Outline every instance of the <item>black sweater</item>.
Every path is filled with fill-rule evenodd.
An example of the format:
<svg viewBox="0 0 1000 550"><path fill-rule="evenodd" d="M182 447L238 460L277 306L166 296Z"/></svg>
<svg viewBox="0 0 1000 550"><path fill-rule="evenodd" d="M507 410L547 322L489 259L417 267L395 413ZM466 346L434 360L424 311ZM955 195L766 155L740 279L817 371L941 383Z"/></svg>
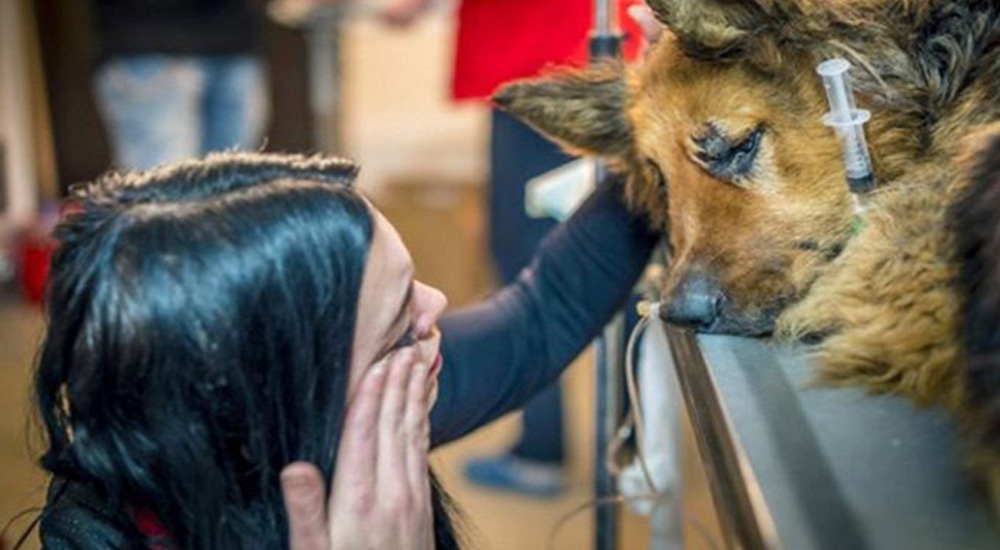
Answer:
<svg viewBox="0 0 1000 550"><path fill-rule="evenodd" d="M630 214L622 202L621 182L609 181L598 188L568 222L556 228L541 245L529 267L522 271L518 280L482 303L447 315L441 320L443 366L439 383L439 398L431 415L432 445L439 445L462 436L508 412L522 407L529 399L556 381L561 373L598 333L625 301L647 263L659 237L648 229L648 221Z"/></svg>
<svg viewBox="0 0 1000 550"><path fill-rule="evenodd" d="M204 55L233 55L254 53L258 49L264 16L261 0L94 0L94 14L97 26L100 56L104 59L122 55L166 54L187 56Z"/></svg>
<svg viewBox="0 0 1000 550"><path fill-rule="evenodd" d="M553 231L543 243L530 266L524 270L516 283L509 285L481 304L445 316L441 321L443 366L439 381L439 398L431 414L432 445L437 446L458 438L519 407L554 381L624 303L659 238L647 228L646 220L630 215L622 203L620 182L609 181L600 186L569 221ZM52 550L126 548L129 528L109 511L95 488L62 480L54 480L40 530L44 546Z"/></svg>

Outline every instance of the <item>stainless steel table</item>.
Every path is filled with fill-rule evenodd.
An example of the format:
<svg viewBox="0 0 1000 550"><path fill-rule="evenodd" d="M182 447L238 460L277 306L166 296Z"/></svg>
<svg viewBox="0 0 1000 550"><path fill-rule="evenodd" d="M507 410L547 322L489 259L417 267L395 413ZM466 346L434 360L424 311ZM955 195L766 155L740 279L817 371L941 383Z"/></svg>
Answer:
<svg viewBox="0 0 1000 550"><path fill-rule="evenodd" d="M1000 549L1000 533L982 493L961 466L962 459L955 430L941 410L916 408L903 398L869 395L858 389L834 389L815 386L809 358L798 348L776 347L763 340L694 334L660 324L668 336L685 403L708 476L723 533L730 548L841 549Z"/></svg>

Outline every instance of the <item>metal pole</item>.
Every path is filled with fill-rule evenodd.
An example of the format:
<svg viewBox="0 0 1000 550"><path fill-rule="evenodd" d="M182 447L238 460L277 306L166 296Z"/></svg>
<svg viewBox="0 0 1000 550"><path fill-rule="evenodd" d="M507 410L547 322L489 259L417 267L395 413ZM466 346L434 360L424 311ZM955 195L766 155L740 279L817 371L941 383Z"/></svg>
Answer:
<svg viewBox="0 0 1000 550"><path fill-rule="evenodd" d="M617 494L616 478L607 469L605 459L608 447L624 414L624 396L622 377L625 346L625 324L623 314L618 314L605 328L597 343L595 371L596 385L596 399L595 494L598 499ZM595 511L595 542L594 547L598 550L613 550L618 548L620 505L598 506Z"/></svg>
<svg viewBox="0 0 1000 550"><path fill-rule="evenodd" d="M621 54L621 43L622 37L618 25L617 0L594 0L594 26L590 38L590 47L591 61L595 62L603 59L618 58Z"/></svg>
<svg viewBox="0 0 1000 550"><path fill-rule="evenodd" d="M594 34L605 36L613 34L613 30L612 11L615 7L605 0L595 0L594 9Z"/></svg>
<svg viewBox="0 0 1000 550"><path fill-rule="evenodd" d="M597 354L595 370L596 405L595 470L594 487L595 497L599 499L617 494L616 478L607 470L605 460L608 446L623 416L624 406L623 375L625 343L624 326L624 316L618 315L605 329L603 335L597 342ZM621 36L617 29L616 0L594 0L594 29L590 37L591 63L620 57ZM618 549L620 505L608 505L596 507L594 546L595 550L613 550ZM596 162L595 181L599 182L607 176L607 168L600 162Z"/></svg>
<svg viewBox="0 0 1000 550"><path fill-rule="evenodd" d="M345 14L342 8L330 8L320 13L310 22L307 34L310 53L310 102L314 117L314 131L317 149L327 154L342 154L342 100L341 89L342 71L340 50L342 25Z"/></svg>

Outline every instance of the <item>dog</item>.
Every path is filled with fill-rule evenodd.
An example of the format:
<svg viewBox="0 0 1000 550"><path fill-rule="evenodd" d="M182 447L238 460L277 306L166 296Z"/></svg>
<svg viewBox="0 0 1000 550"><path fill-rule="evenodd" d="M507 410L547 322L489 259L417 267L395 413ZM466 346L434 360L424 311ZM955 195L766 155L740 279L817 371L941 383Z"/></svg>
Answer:
<svg viewBox="0 0 1000 550"><path fill-rule="evenodd" d="M999 384L996 363L967 363L968 344L983 334L968 315L969 281L988 275L955 254L970 235L954 220L975 218L967 204L991 150L980 145L999 132L1000 108L1000 1L975 0L649 0L650 8L669 31L638 68L611 62L585 70L561 71L505 87L494 97L496 103L575 153L604 157L628 177L627 199L667 235L671 262L663 287L665 320L704 332L776 336L815 343L821 380L831 384L864 386L874 392L903 395L919 404L943 406L960 421L1000 502ZM822 120L828 106L816 64L837 57L849 59L858 106L872 112L866 129L876 185L859 214L846 180L840 139ZM995 293L1000 282L995 276L982 284ZM1000 260L999 245L984 260Z"/></svg>

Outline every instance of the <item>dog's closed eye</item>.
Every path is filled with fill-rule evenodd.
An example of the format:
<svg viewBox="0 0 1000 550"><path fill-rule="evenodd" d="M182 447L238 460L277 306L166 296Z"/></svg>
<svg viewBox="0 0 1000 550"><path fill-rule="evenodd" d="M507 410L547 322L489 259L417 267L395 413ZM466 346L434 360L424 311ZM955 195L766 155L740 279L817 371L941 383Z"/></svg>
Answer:
<svg viewBox="0 0 1000 550"><path fill-rule="evenodd" d="M738 183L747 178L752 174L765 130L764 125L758 125L746 135L740 138L734 139L726 135L717 125L709 124L706 133L693 139L698 149L695 156L705 169L714 176L724 181L732 183Z"/></svg>

